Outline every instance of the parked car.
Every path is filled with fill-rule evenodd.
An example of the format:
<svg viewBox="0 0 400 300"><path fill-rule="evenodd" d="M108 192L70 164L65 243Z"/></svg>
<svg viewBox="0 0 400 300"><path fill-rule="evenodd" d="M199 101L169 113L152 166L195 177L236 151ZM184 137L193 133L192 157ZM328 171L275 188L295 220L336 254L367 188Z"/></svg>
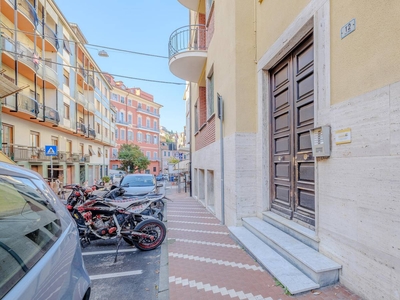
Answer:
<svg viewBox="0 0 400 300"><path fill-rule="evenodd" d="M155 192L157 187L155 176L151 174L128 174L123 177L120 182L120 186L126 191L125 195L143 195L148 193Z"/></svg>
<svg viewBox="0 0 400 300"><path fill-rule="evenodd" d="M44 180L38 173L7 163L0 162L0 281L0 299L6 300L29 299L65 299L88 300L90 296L91 283L83 262L78 231L74 222L67 210Z"/></svg>
<svg viewBox="0 0 400 300"><path fill-rule="evenodd" d="M156 181L160 181L164 180L164 175L162 174L160 174L156 176Z"/></svg>

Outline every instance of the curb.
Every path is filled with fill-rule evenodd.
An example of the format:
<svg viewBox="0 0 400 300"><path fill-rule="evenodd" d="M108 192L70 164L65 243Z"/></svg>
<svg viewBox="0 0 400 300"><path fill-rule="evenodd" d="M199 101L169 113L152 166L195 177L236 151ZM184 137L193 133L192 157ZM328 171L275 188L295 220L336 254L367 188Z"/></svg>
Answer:
<svg viewBox="0 0 400 300"><path fill-rule="evenodd" d="M164 241L161 246L160 268L159 279L159 284L158 299L163 300L169 300L169 274L168 253L168 226L167 222L164 222L165 225L167 229L167 233ZM166 216L167 208L167 203L165 203L164 206L164 217Z"/></svg>

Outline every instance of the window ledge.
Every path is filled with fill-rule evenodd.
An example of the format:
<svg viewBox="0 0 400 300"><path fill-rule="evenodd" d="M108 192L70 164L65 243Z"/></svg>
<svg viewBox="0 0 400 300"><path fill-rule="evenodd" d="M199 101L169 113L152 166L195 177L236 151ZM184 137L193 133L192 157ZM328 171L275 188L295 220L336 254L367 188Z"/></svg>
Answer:
<svg viewBox="0 0 400 300"><path fill-rule="evenodd" d="M212 120L215 116L215 112L207 119L207 123L211 121L209 120Z"/></svg>

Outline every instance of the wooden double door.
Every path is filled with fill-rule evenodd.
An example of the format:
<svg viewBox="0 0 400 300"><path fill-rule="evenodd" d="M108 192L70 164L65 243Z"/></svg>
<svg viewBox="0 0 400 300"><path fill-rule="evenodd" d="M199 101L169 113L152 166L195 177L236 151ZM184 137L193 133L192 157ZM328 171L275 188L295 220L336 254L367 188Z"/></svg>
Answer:
<svg viewBox="0 0 400 300"><path fill-rule="evenodd" d="M291 219L311 228L315 227L314 163L309 130L314 127L314 55L313 38L312 34L301 43L283 60L271 70L270 84L271 90L271 139L272 143L271 152L271 210L287 218Z"/></svg>

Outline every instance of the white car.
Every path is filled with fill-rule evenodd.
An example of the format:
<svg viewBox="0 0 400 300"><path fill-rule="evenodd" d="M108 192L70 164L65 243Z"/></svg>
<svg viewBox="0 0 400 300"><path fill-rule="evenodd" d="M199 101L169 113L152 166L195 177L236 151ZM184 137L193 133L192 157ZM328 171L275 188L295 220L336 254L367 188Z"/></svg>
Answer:
<svg viewBox="0 0 400 300"><path fill-rule="evenodd" d="M156 191L157 184L156 183L156 179L154 175L150 174L128 174L123 177L120 182L119 186L121 187L126 191L124 195L144 195Z"/></svg>

